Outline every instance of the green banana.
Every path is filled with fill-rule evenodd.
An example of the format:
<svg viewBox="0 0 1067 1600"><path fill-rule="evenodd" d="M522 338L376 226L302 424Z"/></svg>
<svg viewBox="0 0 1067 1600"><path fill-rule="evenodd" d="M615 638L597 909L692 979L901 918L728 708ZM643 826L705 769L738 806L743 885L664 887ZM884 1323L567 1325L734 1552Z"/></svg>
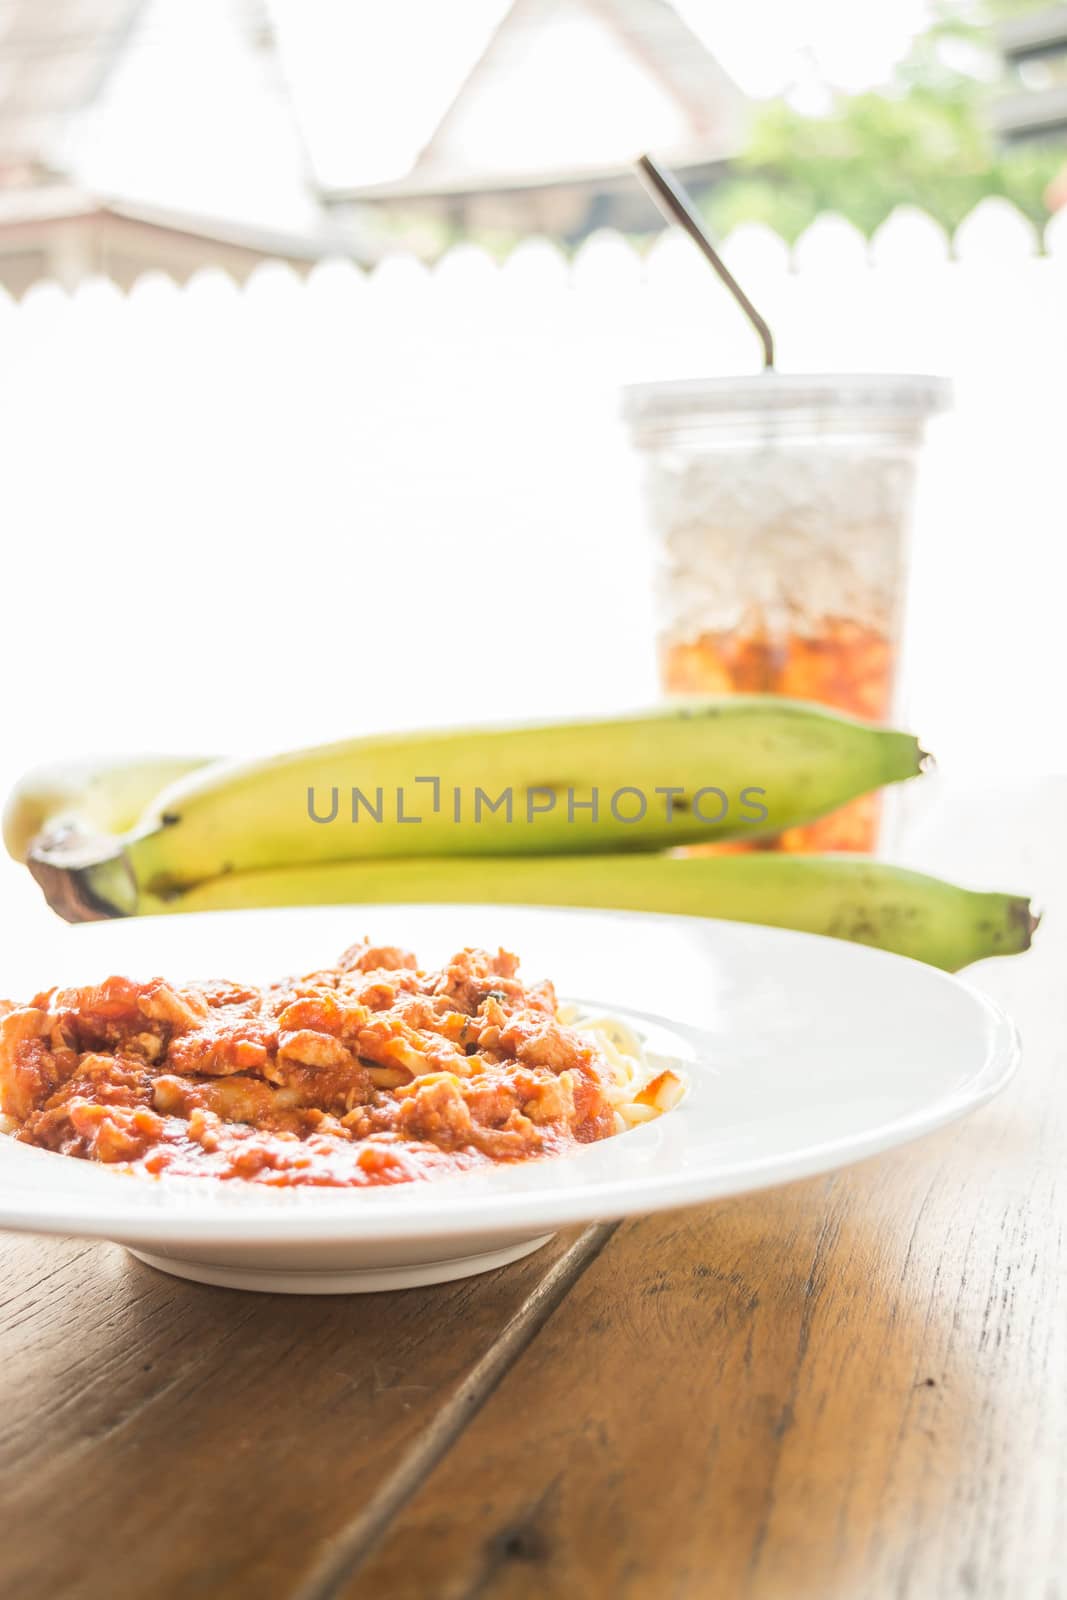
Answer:
<svg viewBox="0 0 1067 1600"><path fill-rule="evenodd" d="M784 927L869 944L952 971L984 958L1027 950L1036 923L1026 897L977 892L889 864L855 856L813 856L755 852L750 854L688 857L653 855L423 859L354 861L224 876L163 900L146 896L140 909L150 912L198 911L301 904L449 902L580 906L698 915Z"/></svg>
<svg viewBox="0 0 1067 1600"><path fill-rule="evenodd" d="M377 856L503 855L645 850L693 842L763 834L811 820L865 792L918 774L925 759L912 735L880 729L814 706L770 696L730 696L604 720L369 737L257 760L213 765L187 774L158 795L134 828L109 841L43 837L32 850L29 864L52 898L68 897L85 911L135 913L143 896L173 891L230 873Z"/></svg>
<svg viewBox="0 0 1067 1600"><path fill-rule="evenodd" d="M209 765L212 758L200 756L142 755L108 755L40 766L23 775L8 797L1 817L4 846L13 858L24 863L36 841L47 838L53 841L75 830L80 834L117 834L130 829L160 791L198 768Z"/></svg>

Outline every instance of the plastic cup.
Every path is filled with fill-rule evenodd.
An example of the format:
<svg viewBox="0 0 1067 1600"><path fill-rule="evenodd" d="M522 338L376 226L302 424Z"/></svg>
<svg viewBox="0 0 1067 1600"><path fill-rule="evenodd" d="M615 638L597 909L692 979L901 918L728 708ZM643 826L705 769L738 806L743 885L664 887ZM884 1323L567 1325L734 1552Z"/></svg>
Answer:
<svg viewBox="0 0 1067 1600"><path fill-rule="evenodd" d="M892 719L898 678L900 631L916 470L927 419L950 404L948 380L914 375L791 375L769 372L757 376L643 384L624 391L624 414L645 461L646 506L658 553L659 660L663 688L672 696L761 691L816 702L880 723ZM783 849L870 850L877 840L878 805L872 796L773 841Z"/></svg>

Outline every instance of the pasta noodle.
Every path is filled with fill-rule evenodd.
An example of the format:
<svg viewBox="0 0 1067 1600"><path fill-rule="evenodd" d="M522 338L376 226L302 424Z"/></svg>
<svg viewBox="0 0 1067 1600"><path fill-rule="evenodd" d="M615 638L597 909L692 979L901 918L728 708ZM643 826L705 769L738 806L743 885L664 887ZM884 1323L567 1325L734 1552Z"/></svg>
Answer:
<svg viewBox="0 0 1067 1600"><path fill-rule="evenodd" d="M564 1005L557 1012L559 1022L580 1034L592 1036L612 1073L611 1082L605 1086L605 1094L613 1107L617 1133L652 1120L677 1105L684 1096L685 1086L679 1075L670 1069L654 1072L640 1036L627 1022L609 1013L583 1014L573 1005Z"/></svg>

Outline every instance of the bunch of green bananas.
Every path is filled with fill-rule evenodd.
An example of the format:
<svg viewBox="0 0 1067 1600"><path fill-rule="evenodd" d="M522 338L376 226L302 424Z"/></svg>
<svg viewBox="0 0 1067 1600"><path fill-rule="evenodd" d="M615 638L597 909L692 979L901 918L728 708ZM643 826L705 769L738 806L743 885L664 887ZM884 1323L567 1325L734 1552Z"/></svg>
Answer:
<svg viewBox="0 0 1067 1600"><path fill-rule="evenodd" d="M914 737L777 697L737 696L595 721L371 737L240 763L175 757L112 758L31 772L15 788L2 819L5 845L32 870L52 906L69 921L163 912L320 903L448 902L577 905L712 916L783 926L871 943L952 970L985 956L1026 949L1035 924L1024 897L977 893L861 857L772 854L678 856L672 846L769 834L813 820L874 789L916 776L925 760Z"/></svg>

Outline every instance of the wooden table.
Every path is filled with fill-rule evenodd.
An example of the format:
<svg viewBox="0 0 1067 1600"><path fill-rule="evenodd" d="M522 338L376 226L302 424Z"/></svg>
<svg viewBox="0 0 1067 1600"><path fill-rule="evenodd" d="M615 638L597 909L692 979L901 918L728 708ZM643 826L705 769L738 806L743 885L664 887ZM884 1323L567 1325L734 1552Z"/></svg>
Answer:
<svg viewBox="0 0 1067 1600"><path fill-rule="evenodd" d="M668 1600L719 1597L1058 1597L1067 1571L1063 1129L1067 1049L1067 868L1062 847L1067 781L1000 794L944 794L912 823L909 859L991 886L1028 889L1053 908L1030 956L976 968L972 978L1016 1014L1026 1043L1023 1070L1006 1096L962 1125L849 1171L694 1210L568 1233L517 1266L448 1287L346 1299L270 1297L202 1287L157 1274L111 1245L3 1237L3 1594L26 1600L257 1596L509 1600L522 1596Z"/></svg>

